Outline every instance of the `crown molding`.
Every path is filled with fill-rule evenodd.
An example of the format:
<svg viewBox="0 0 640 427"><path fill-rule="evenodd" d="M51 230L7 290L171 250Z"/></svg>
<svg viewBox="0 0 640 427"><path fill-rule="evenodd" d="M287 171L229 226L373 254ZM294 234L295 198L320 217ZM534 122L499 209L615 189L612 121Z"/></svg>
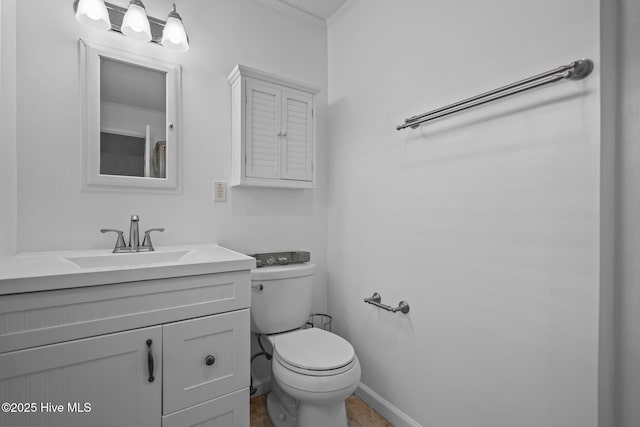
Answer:
<svg viewBox="0 0 640 427"><path fill-rule="evenodd" d="M321 90L306 83L294 80L274 74L266 72L253 68L244 65L238 64L232 71L228 77L229 82L233 85L241 76L255 78L253 79L264 80L269 82L278 84L302 91L309 92L315 95L319 93Z"/></svg>
<svg viewBox="0 0 640 427"><path fill-rule="evenodd" d="M328 27L332 25L348 12L360 2L360 0L347 0L342 6L327 19L327 25Z"/></svg>
<svg viewBox="0 0 640 427"><path fill-rule="evenodd" d="M326 26L326 21L324 20L292 6L279 0L257 0L263 3L290 15L307 20L309 22L322 26Z"/></svg>

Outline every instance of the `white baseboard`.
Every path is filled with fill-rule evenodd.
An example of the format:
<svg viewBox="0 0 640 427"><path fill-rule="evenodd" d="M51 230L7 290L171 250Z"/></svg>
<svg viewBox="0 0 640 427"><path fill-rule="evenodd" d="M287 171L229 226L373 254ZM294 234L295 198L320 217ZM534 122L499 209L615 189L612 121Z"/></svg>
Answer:
<svg viewBox="0 0 640 427"><path fill-rule="evenodd" d="M359 386L356 390L355 394L377 412L385 418L396 427L423 427L417 422L396 407L374 391L361 382ZM254 380L253 386L257 388L257 392L250 397L256 397L267 393L271 391L271 377L262 379Z"/></svg>
<svg viewBox="0 0 640 427"><path fill-rule="evenodd" d="M423 426L407 415L374 391L361 382L358 388L355 392L356 395L396 427L421 427Z"/></svg>

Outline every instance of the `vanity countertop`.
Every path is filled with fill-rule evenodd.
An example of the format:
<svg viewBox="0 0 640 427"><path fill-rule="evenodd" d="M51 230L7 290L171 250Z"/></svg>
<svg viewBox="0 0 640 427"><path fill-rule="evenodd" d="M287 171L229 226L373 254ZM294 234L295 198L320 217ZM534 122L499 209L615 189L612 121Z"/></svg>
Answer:
<svg viewBox="0 0 640 427"><path fill-rule="evenodd" d="M114 254L108 249L25 253L0 260L0 295L42 291L165 278L198 275L251 269L256 267L256 259L215 244L200 244L196 245L167 246L159 247L153 252Z"/></svg>

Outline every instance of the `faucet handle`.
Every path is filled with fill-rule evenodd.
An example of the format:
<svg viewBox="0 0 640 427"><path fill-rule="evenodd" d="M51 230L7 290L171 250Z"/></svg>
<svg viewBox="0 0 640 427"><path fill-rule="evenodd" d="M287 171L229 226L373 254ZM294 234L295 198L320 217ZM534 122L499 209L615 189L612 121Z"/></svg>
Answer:
<svg viewBox="0 0 640 427"><path fill-rule="evenodd" d="M117 233L117 239L115 247L113 252L115 253L120 249L126 247L126 246L123 235L123 231L114 229L100 229L100 232L103 233L112 232Z"/></svg>
<svg viewBox="0 0 640 427"><path fill-rule="evenodd" d="M154 249L151 241L150 234L152 232L158 231L159 232L164 232L166 228L153 228L145 231L144 239L142 245L144 247L148 247L149 252L150 251L154 251Z"/></svg>

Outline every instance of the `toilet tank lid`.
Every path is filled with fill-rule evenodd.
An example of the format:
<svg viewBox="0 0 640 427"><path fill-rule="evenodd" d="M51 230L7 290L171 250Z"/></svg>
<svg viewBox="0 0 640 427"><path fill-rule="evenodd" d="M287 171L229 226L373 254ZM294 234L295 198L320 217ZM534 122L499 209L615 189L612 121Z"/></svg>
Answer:
<svg viewBox="0 0 640 427"><path fill-rule="evenodd" d="M309 263L282 265L258 268L251 270L251 280L271 280L292 278L312 275L315 273L316 265Z"/></svg>

